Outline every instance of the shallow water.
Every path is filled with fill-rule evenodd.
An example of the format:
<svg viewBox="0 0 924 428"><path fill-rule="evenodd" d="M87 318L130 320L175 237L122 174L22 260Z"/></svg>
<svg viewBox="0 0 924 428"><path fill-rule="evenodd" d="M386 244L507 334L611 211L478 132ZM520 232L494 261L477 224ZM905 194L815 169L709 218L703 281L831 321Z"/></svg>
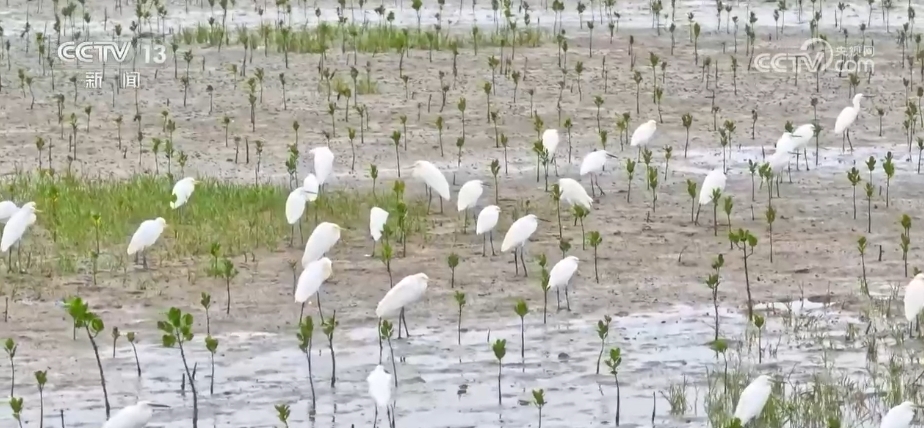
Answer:
<svg viewBox="0 0 924 428"><path fill-rule="evenodd" d="M527 315L525 363L520 360L519 321L515 316L490 321L463 319L462 346L456 344L455 317L423 321L408 312L413 338L393 342L398 363L397 426L414 427L535 426L537 409L519 400L529 400L533 389L544 388L548 404L543 413L543 426L597 426L614 422L617 393L611 375L593 375L600 344L595 331L596 316L568 318L565 313L551 314L548 326L543 326L541 309ZM624 354L620 375L623 426L650 426L654 392L656 405L656 423L706 425L702 408L706 370L716 368L715 354L704 345L712 336L710 308L678 306L663 311L614 317L607 347L620 346ZM295 335L238 332L215 336L221 341L216 361L215 396L208 396L208 355L198 336L186 349L191 363L198 363L200 398L200 422L201 426L276 427L275 404L291 404L291 421L302 425L308 418L310 395L306 357L298 350ZM377 362L378 345L373 326L342 326L335 340L338 379L335 390L329 386L331 366L324 336L317 338L312 358L318 401L314 427L370 426L372 409L365 379ZM179 351L142 343L138 349L144 376L139 385L130 346L122 342L114 360L108 345L100 345L114 411L141 398L173 406L156 414L154 421L165 426L187 426L191 413L191 394L180 395L181 363ZM99 386L95 383L82 385L63 383L46 387L46 426L58 426L58 409L64 409L67 427L99 427L105 418ZM765 370L808 373L821 365L818 345L802 335L780 335L784 329L779 318L769 318L764 342L779 346L776 357L765 357ZM698 390L697 416L675 420L668 417L669 405L660 392L686 377ZM790 304L798 317L817 317L823 325L844 332L843 324L853 319L829 310L820 304ZM17 393L26 399L25 425L36 425L38 396L30 376L17 387ZM508 340L502 378L503 404L497 405L497 364L487 340L502 338ZM745 316L720 308L723 337L742 338ZM828 354L829 362L840 368L861 370L865 364L862 351ZM11 420L8 406L1 406L0 426ZM52 359L40 362L54 371L64 362ZM572 299L583 299L579 290ZM390 361L383 365L391 372Z"/></svg>

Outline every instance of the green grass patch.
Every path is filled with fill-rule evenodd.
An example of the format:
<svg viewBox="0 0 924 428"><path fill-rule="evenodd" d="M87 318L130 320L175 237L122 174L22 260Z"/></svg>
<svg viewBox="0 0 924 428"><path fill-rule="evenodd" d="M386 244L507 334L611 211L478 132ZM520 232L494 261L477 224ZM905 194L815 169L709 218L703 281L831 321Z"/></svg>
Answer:
<svg viewBox="0 0 924 428"><path fill-rule="evenodd" d="M431 29L417 29L401 28L388 24L334 24L322 23L316 26L291 29L286 37L282 28L264 24L254 29L241 26L227 32L219 25L200 24L195 27L181 29L175 37L176 44L217 46L224 36L224 45L247 45L252 48L261 47L268 51L318 54L338 48L343 51L355 51L367 53L396 52L403 49L440 51L466 47L497 47L501 46L534 47L552 39L550 35L537 28L491 31L481 30L463 35L455 35Z"/></svg>
<svg viewBox="0 0 924 428"><path fill-rule="evenodd" d="M189 202L176 211L169 208L174 180L164 176L139 175L126 180L94 179L70 176L51 177L27 174L0 181L3 195L19 204L34 200L40 210L37 222L27 233L23 250L30 253L32 264L47 273L70 273L89 270L97 244L97 228L93 220L95 213L100 217L98 236L100 251L98 271L121 267L132 261L126 253L129 240L142 221L159 217L166 218L168 228L152 250L155 266L162 260L175 260L208 255L213 243L220 243L223 255L231 256L263 250L273 250L287 245L292 230L285 220L285 202L290 190L283 186L269 184L241 185L206 179L198 185ZM330 190L309 205L302 219L305 240L315 225L315 219L337 223L346 229L341 239L345 241L369 239L368 214L373 204L395 213L396 201L393 193L379 193L375 198L371 192ZM411 235L425 231L426 204L419 201L408 201L408 222Z"/></svg>

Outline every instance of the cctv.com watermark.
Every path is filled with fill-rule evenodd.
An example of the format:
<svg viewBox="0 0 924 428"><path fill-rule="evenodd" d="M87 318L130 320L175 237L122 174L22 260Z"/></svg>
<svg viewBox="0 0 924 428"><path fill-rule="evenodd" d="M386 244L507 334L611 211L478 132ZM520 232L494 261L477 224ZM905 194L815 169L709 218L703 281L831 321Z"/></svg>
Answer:
<svg viewBox="0 0 924 428"><path fill-rule="evenodd" d="M769 73L815 73L830 70L840 72L863 74L874 73L875 63L873 59L874 49L872 45L863 45L833 48L827 41L819 38L814 38L805 41L798 52L786 53L761 53L754 56L752 60L752 69L758 72Z"/></svg>

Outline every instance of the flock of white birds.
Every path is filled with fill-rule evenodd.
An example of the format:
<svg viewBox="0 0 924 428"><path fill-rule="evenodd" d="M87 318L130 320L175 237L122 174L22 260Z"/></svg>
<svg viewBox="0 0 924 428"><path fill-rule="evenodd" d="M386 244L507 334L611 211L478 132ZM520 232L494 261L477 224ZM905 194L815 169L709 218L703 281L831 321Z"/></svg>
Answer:
<svg viewBox="0 0 924 428"><path fill-rule="evenodd" d="M341 227L335 223L323 222L316 226L306 242L301 262L303 269L297 281L294 296L296 302L304 305L332 274L332 261L325 256L340 239ZM315 201L332 172L335 156L328 147L318 147L309 151L313 158L314 171L305 178L301 186L291 191L285 203L286 221L294 228L300 226L307 204ZM378 319L399 317L405 308L421 299L427 289L429 278L424 272L404 277L388 291L375 308ZM20 208L10 201L2 201L0 205L0 221L5 222L0 243L0 251L6 252L21 239L30 225L35 223L37 210L34 202L28 202ZM788 168L793 154L804 153L809 140L815 136L815 125L807 124L782 135L776 144L776 151L766 161L779 178L784 168ZM774 378L767 375L760 375L744 389L737 404L734 415L744 425L759 416L771 394ZM512 222L501 244L501 252L513 251L517 275L521 265L526 275L525 249L530 238L536 231L540 220L535 214L528 214ZM392 401L393 377L380 364L367 377L370 396L376 404L375 424L378 420L378 408L385 408L390 427L394 425ZM426 184L428 196L428 210L433 191L439 195L442 212L442 202L451 200L449 181L432 162L418 160L410 167L413 177ZM127 249L129 255L142 256L142 263L147 269L146 250L155 244L167 225L162 217L142 222L132 237ZM102 428L141 428L152 418L152 409L165 406L145 401L121 409ZM590 175L591 192L605 195L597 179L604 170L607 160L615 156L604 150L595 150L585 155L580 166L580 176ZM569 310L568 287L580 264L577 257L567 256L553 266L549 274L549 288L564 289ZM501 209L495 205L487 205L477 215L475 233L483 237L483 256L489 241L494 256L493 231L497 225ZM593 199L579 182L570 178L560 178L558 182L562 202L592 209ZM910 324L924 308L924 274L918 274L907 287L905 297L905 315ZM464 214L467 226L468 212L476 207L486 185L481 179L464 182L457 195L457 211ZM725 168L718 168L708 173L700 187L697 200L700 206L711 204L715 191L723 192L726 184ZM905 428L909 426L917 406L911 402L904 402L890 410L882 421L881 428ZM857 118L864 95L858 93L853 99L853 105L843 109L836 121L834 131L849 142L849 128ZM188 176L173 186L171 209L180 208L188 202L198 181ZM652 140L657 130L657 121L651 120L640 125L631 135L630 146L638 148L639 154ZM372 207L370 213L369 227L374 249L382 234L390 213L379 207ZM541 135L541 144L557 167L555 155L559 142L558 131L549 128Z"/></svg>

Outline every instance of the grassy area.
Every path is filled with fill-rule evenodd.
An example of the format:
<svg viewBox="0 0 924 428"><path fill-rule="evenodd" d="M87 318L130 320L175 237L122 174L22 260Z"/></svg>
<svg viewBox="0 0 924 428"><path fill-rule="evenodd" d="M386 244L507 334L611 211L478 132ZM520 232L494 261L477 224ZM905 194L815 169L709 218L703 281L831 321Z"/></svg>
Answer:
<svg viewBox="0 0 924 428"><path fill-rule="evenodd" d="M120 267L131 261L125 252L130 237L142 221L164 216L169 226L152 253L156 262L208 255L213 243L221 244L222 254L235 255L287 245L292 230L285 220L284 207L290 189L274 185L241 185L209 180L199 184L189 202L177 211L169 208L173 180L163 176L136 176L126 180L107 180L65 176L52 178L33 175L19 175L0 182L0 193L18 203L35 201L41 211L37 223L27 234L24 252L29 252L34 265L47 274L87 271L98 242L94 214L99 214L99 271ZM350 191L331 191L308 206L302 222L305 240L315 225L315 219L334 222L346 228L342 240L366 239L368 235L368 212L374 204L394 213L396 202L393 194L379 191L377 199L371 193ZM426 206L418 201L409 201L408 218L414 235L424 230Z"/></svg>
<svg viewBox="0 0 924 428"><path fill-rule="evenodd" d="M287 36L280 27L264 24L255 29L239 27L225 38L225 44L240 45L246 43L252 47L260 47L282 53L287 49L289 53L321 53L339 47L344 51L357 51L366 53L395 52L404 48L418 50L433 50L437 51L465 47L496 47L501 45L531 47L539 46L543 41L551 40L551 36L536 28L502 30L497 32L481 30L463 35L452 35L442 31L400 28L390 25L369 24L365 25L321 23L317 26L292 29ZM193 28L184 28L175 36L177 44L217 46L224 34L222 26L201 24Z"/></svg>

